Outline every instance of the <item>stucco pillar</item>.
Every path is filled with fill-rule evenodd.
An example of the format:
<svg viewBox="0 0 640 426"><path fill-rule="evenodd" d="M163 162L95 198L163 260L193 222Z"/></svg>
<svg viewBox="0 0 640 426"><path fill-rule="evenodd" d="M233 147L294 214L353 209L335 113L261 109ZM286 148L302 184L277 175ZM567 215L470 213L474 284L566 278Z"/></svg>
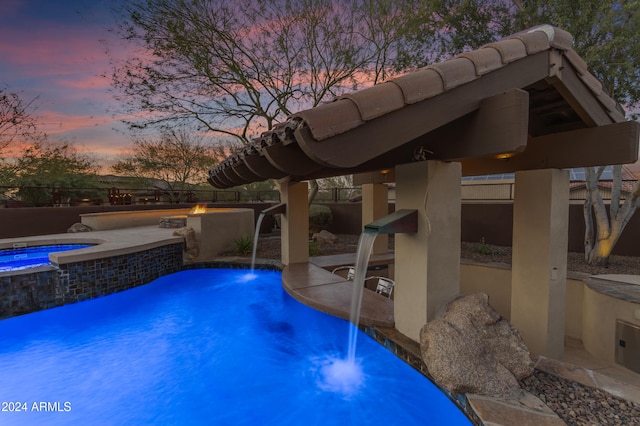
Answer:
<svg viewBox="0 0 640 426"><path fill-rule="evenodd" d="M388 189L385 185L377 183L366 183L362 185L362 229L366 225L376 220L388 215ZM388 252L388 234L377 235L373 245L372 254L384 254Z"/></svg>
<svg viewBox="0 0 640 426"><path fill-rule="evenodd" d="M461 213L461 167L459 163L448 163L436 161L425 161L396 166L396 209L416 209L419 213L418 233L414 234L396 234L395 239L395 288L394 311L396 327L399 331L414 340L419 341L419 333L422 326L428 321L434 319L449 301L459 294L460 265Z"/></svg>
<svg viewBox="0 0 640 426"><path fill-rule="evenodd" d="M569 176L567 171L553 169L516 172L515 181L513 232L511 322L519 331L532 354L543 355L556 358L562 355L564 348L566 274L567 264L569 193Z"/></svg>
<svg viewBox="0 0 640 426"><path fill-rule="evenodd" d="M295 263L309 262L309 218L308 195L308 186L307 182L294 182L288 181L279 183L281 202L286 203L286 214L282 214L281 223L281 259L284 265Z"/></svg>

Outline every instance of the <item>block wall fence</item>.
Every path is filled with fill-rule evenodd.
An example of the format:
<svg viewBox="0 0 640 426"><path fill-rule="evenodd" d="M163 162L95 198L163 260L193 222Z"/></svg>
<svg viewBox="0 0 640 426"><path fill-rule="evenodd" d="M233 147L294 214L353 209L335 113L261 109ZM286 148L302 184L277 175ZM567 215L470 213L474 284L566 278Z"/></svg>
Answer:
<svg viewBox="0 0 640 426"><path fill-rule="evenodd" d="M55 207L25 208L0 208L0 239L17 237L65 233L69 227L80 220L80 214L116 211L162 209L178 209L191 208L193 204L165 204L163 205ZM512 203L462 203L462 230L461 239L465 242L484 242L501 246L511 246L513 207ZM331 208L333 215L333 223L327 230L335 234L360 234L362 229L361 218L361 202L341 202L339 203L322 203ZM613 251L615 255L640 256L640 212L632 217ZM583 253L585 229L582 204L571 204L569 211L569 252ZM275 203L208 203L208 207L223 207L254 208L256 221L260 212ZM267 232L275 226L273 216L266 216L261 227L261 232ZM389 206L389 212L394 212L395 206L392 202Z"/></svg>

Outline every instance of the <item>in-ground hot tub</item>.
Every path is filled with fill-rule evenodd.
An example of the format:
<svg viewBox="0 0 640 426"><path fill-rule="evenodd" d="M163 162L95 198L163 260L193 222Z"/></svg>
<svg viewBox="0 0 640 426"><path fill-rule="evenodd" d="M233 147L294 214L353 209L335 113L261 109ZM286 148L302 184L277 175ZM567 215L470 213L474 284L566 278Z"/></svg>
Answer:
<svg viewBox="0 0 640 426"><path fill-rule="evenodd" d="M49 258L49 253L74 250L90 247L93 244L65 244L43 245L27 246L26 242L23 244L15 243L12 248L0 249L0 272L7 272L23 270L43 266L51 265Z"/></svg>

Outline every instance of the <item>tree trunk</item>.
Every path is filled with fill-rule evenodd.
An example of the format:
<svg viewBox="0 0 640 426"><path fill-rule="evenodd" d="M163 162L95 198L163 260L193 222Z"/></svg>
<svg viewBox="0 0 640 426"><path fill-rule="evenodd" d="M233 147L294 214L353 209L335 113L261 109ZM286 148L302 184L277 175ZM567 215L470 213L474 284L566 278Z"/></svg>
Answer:
<svg viewBox="0 0 640 426"><path fill-rule="evenodd" d="M640 182L636 183L631 193L625 197L624 203L621 204L621 166L614 166L614 177L611 189L611 203L608 214L597 184L605 167L593 168L585 168L585 182L587 194L584 205L585 231L585 258L588 264L608 266L611 253L626 226L640 203Z"/></svg>
<svg viewBox="0 0 640 426"><path fill-rule="evenodd" d="M308 197L308 202L309 206L312 204L319 190L319 188L318 183L316 179L313 179L309 181L310 185L310 189Z"/></svg>

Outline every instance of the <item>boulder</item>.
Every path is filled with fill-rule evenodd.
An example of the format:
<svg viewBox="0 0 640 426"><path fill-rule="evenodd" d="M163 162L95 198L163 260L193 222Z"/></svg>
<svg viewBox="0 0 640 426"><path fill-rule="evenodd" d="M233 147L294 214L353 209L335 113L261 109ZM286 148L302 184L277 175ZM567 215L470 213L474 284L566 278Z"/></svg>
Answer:
<svg viewBox="0 0 640 426"><path fill-rule="evenodd" d="M521 393L519 381L533 374L534 366L530 354L519 333L510 323L490 307L487 294L479 293L458 298L451 302L443 315L422 327L420 335L421 354L430 374L438 384L455 393L463 394L470 393L494 397L507 398L515 396Z"/></svg>
<svg viewBox="0 0 640 426"><path fill-rule="evenodd" d="M69 229L68 227L67 233L89 232L94 230L90 227L84 224L80 223L74 223Z"/></svg>
<svg viewBox="0 0 640 426"><path fill-rule="evenodd" d="M185 241L185 253L189 259L194 259L198 256L199 252L199 248L196 236L195 230L191 227L183 227L174 231L173 234L175 236L182 236Z"/></svg>
<svg viewBox="0 0 640 426"><path fill-rule="evenodd" d="M320 231L320 232L313 234L312 239L314 241L320 241L318 242L333 244L337 242L338 240L337 236L336 236L330 232L325 230Z"/></svg>

